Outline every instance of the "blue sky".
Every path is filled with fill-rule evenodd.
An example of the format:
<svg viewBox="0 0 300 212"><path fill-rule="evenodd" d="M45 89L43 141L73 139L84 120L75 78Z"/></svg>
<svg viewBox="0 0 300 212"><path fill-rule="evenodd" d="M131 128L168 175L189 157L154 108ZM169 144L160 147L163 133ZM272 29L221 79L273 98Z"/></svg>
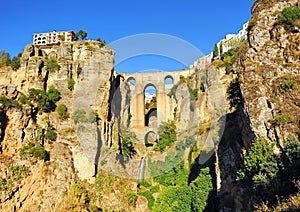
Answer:
<svg viewBox="0 0 300 212"><path fill-rule="evenodd" d="M93 0L80 1L74 0L59 0L42 1L32 0L11 0L1 2L1 30L0 49L5 50L14 56L21 52L26 45L32 43L32 33L52 31L72 30L76 32L82 29L86 31L89 39L95 39L99 37L110 43L127 36L144 33L161 33L177 37L186 41L192 44L204 54L211 52L215 43L222 39L226 34L238 32L244 22L248 21L251 16L251 8L253 0L206 1L192 0L159 0L144 1L138 0L117 0ZM126 60L116 66L116 71L127 72L133 72L151 70L179 70L185 68L185 65L166 57L150 55L145 55Z"/></svg>

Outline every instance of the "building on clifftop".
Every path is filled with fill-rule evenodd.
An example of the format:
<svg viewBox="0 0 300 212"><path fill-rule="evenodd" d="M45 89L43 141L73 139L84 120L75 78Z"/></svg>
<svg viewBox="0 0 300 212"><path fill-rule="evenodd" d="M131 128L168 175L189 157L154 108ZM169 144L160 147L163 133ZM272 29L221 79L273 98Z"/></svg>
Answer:
<svg viewBox="0 0 300 212"><path fill-rule="evenodd" d="M69 42L73 41L74 37L74 32L72 31L63 31L59 32L53 31L54 32L39 33L33 34L33 44L40 45L51 45L58 44L62 42Z"/></svg>

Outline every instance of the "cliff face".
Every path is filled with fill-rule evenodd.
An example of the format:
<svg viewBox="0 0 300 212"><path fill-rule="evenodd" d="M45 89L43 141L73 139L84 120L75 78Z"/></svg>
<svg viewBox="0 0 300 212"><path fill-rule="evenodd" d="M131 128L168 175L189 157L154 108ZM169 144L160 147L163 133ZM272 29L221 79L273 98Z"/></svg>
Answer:
<svg viewBox="0 0 300 212"><path fill-rule="evenodd" d="M232 80L227 89L228 103L232 103L236 102L236 110L229 113L227 115L227 120L224 133L218 149L217 158L216 170L220 180L219 189L220 205L220 209L232 209L236 211L243 211L249 209L253 203L253 198L244 187L236 183L236 175L241 163L241 156L244 150L248 149L251 144L251 140L258 137L264 137L276 143L274 152L280 152L284 146L284 141L291 135L296 134L296 129L299 128L299 116L300 112L299 101L300 83L299 79L300 69L299 51L300 35L299 29L288 30L282 25L277 25L275 21L284 8L288 7L299 6L300 1L294 0L290 1L256 1L252 9L251 27L248 35L249 49L234 64L234 74L232 74ZM294 84L290 88L288 84Z"/></svg>
<svg viewBox="0 0 300 212"><path fill-rule="evenodd" d="M97 150L100 142L107 143L108 138L106 132L97 130L97 126L101 126L108 125L109 103L112 79L114 54L108 46L102 47L100 43L95 41L83 41L81 42L65 43L49 48L44 48L33 45L26 46L20 59L21 66L17 71L6 69L1 70L1 132L0 138L1 150L1 173L1 194L0 199L2 211L16 210L20 209L33 211L37 210L50 211L62 209L66 206L60 203L64 197L62 192L68 192L71 186L79 179L83 180L94 181ZM29 89L35 88L47 91L52 86L60 92L60 98L56 105L65 104L69 114L79 109L83 109L88 114L94 110L99 118L98 125L94 120L90 124L94 132L90 135L88 130L79 129L70 118L62 120L54 110L44 111L39 110L39 105L44 103L40 101L35 102L30 99L25 101L20 100L25 96L29 97ZM47 152L43 161L30 159L26 160L20 157L20 150L30 142L42 146ZM45 137L50 128L55 130L57 134L56 142L47 142ZM71 79L75 82L74 87L68 87Z"/></svg>

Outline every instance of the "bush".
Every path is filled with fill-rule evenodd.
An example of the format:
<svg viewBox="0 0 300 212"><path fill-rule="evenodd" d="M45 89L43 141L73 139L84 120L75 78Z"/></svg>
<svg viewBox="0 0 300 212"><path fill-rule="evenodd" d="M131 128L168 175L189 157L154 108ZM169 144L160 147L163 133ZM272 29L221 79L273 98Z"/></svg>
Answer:
<svg viewBox="0 0 300 212"><path fill-rule="evenodd" d="M30 88L29 91L29 100L35 101L38 105L38 109L41 111L47 112L53 110L51 109L55 108L55 103L60 99L60 95L59 91L52 86L48 89L48 92L44 91L45 90Z"/></svg>
<svg viewBox="0 0 300 212"><path fill-rule="evenodd" d="M293 121L291 117L285 113L281 113L283 114L276 115L271 122L274 125L284 125L282 124L292 123Z"/></svg>
<svg viewBox="0 0 300 212"><path fill-rule="evenodd" d="M60 119L63 120L67 119L69 118L69 114L67 108L65 104L61 104L56 108L56 112L58 113Z"/></svg>
<svg viewBox="0 0 300 212"><path fill-rule="evenodd" d="M166 122L162 122L159 127L158 129L159 139L158 143L154 146L154 150L158 151L163 152L167 146L170 146L176 141L177 137L176 126L174 121L170 121Z"/></svg>
<svg viewBox="0 0 300 212"><path fill-rule="evenodd" d="M248 32L250 32L257 24L257 20L255 19L251 19L248 24Z"/></svg>
<svg viewBox="0 0 300 212"><path fill-rule="evenodd" d="M16 181L22 179L24 177L28 176L30 172L29 168L24 165L16 165L14 166L10 166L10 171L12 175Z"/></svg>
<svg viewBox="0 0 300 212"><path fill-rule="evenodd" d="M77 202L81 204L85 204L89 202L89 198L88 191L82 186L78 183L77 183L73 185L71 189L71 194L76 198Z"/></svg>
<svg viewBox="0 0 300 212"><path fill-rule="evenodd" d="M209 196L209 193L213 190L212 177L211 177L209 172L209 168L205 168L200 170L200 174L190 185L192 193L192 201L191 203L192 211L204 211L205 208L207 204Z"/></svg>
<svg viewBox="0 0 300 212"><path fill-rule="evenodd" d="M45 138L47 139L49 143L51 143L55 141L56 141L57 137L57 135L56 131L53 127L49 126L46 131Z"/></svg>
<svg viewBox="0 0 300 212"><path fill-rule="evenodd" d="M245 183L250 186L253 185L255 186L266 185L275 177L279 170L278 164L277 162L278 160L276 156L273 151L274 143L270 141L263 137L255 139L247 153L243 154L242 159L243 157L243 163L241 169L237 173L238 176L237 179L239 181L243 180L247 182Z"/></svg>
<svg viewBox="0 0 300 212"><path fill-rule="evenodd" d="M278 20L277 18L276 24L282 24L284 25L286 29L290 29L291 27L295 26L296 22L296 21L300 19L300 8L298 7L291 7L287 8L284 8L282 12L278 16Z"/></svg>
<svg viewBox="0 0 300 212"><path fill-rule="evenodd" d="M15 100L11 100L4 96L0 96L0 102L4 107L9 108L21 108L21 107L17 101Z"/></svg>
<svg viewBox="0 0 300 212"><path fill-rule="evenodd" d="M192 196L190 187L186 186L179 186L177 187L171 187L167 188L163 191L160 194L157 198L154 204L153 211L158 211L156 212L163 211L175 211L173 212L179 211L177 212L186 211L191 211L191 196Z"/></svg>
<svg viewBox="0 0 300 212"><path fill-rule="evenodd" d="M86 114L85 110L81 109L76 110L73 114L73 119L76 125L78 123L82 123L87 121Z"/></svg>
<svg viewBox="0 0 300 212"><path fill-rule="evenodd" d="M60 68L56 59L52 58L53 59L48 59L47 62L46 70L50 72L51 73L59 70Z"/></svg>
<svg viewBox="0 0 300 212"><path fill-rule="evenodd" d="M10 65L13 70L16 70L20 68L20 57L19 56L17 57L13 57L11 61L10 60Z"/></svg>
<svg viewBox="0 0 300 212"><path fill-rule="evenodd" d="M131 158L136 152L134 148L133 143L131 139L128 135L127 135L122 138L122 153L124 157L129 157Z"/></svg>
<svg viewBox="0 0 300 212"><path fill-rule="evenodd" d="M74 90L75 80L71 78L68 80L68 89L72 91Z"/></svg>
<svg viewBox="0 0 300 212"><path fill-rule="evenodd" d="M22 160L26 159L30 159L34 158L37 159L46 160L47 158L48 153L47 152L44 148L44 147L38 144L37 145L31 142L30 142L26 145L25 145L20 149L19 154Z"/></svg>
<svg viewBox="0 0 300 212"><path fill-rule="evenodd" d="M139 192L138 194L145 197L147 199L148 203L148 208L151 210L153 208L155 200L151 192L150 191L147 191L143 192Z"/></svg>
<svg viewBox="0 0 300 212"><path fill-rule="evenodd" d="M284 82L280 84L281 89L286 92L290 90L294 90L296 88L297 82L295 81L284 81Z"/></svg>
<svg viewBox="0 0 300 212"><path fill-rule="evenodd" d="M4 51L5 50L0 50L0 68L3 67L8 66L10 62L10 54Z"/></svg>
<svg viewBox="0 0 300 212"><path fill-rule="evenodd" d="M132 192L128 192L126 195L127 200L129 205L135 207L136 207L137 195L136 193Z"/></svg>

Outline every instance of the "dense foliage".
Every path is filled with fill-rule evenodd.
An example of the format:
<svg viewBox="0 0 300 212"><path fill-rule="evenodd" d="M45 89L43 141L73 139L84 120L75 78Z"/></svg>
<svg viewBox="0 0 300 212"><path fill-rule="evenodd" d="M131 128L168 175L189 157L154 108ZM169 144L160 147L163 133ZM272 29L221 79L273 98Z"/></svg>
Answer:
<svg viewBox="0 0 300 212"><path fill-rule="evenodd" d="M266 207L277 205L279 201L291 195L295 195L298 190L297 183L300 179L300 167L299 163L300 159L300 143L299 138L290 135L284 142L284 147L281 153L274 154L274 149L275 143L268 140L262 137L254 140L248 152L243 154L243 163L240 169L237 173L237 180L241 182L241 186L247 188L247 189L253 197L253 204L266 204Z"/></svg>
<svg viewBox="0 0 300 212"><path fill-rule="evenodd" d="M68 80L68 89L72 91L73 89L74 91L75 80L71 78Z"/></svg>
<svg viewBox="0 0 300 212"><path fill-rule="evenodd" d="M136 152L134 148L132 139L130 135L131 134L129 134L125 135L122 139L122 154L124 157L128 157L131 158Z"/></svg>
<svg viewBox="0 0 300 212"><path fill-rule="evenodd" d="M60 65L59 67L57 60L53 58L47 60L47 64L46 68L48 72L49 71L51 73L59 70L60 69Z"/></svg>
<svg viewBox="0 0 300 212"><path fill-rule="evenodd" d="M167 122L162 122L159 127L158 129L159 139L158 143L154 146L154 150L162 152L164 151L166 147L170 146L176 141L177 137L176 126L174 121L170 121L170 120Z"/></svg>
<svg viewBox="0 0 300 212"><path fill-rule="evenodd" d="M61 104L56 108L56 112L58 113L60 119L63 120L68 119L69 117L68 109L67 108L65 104Z"/></svg>
<svg viewBox="0 0 300 212"><path fill-rule="evenodd" d="M29 90L29 100L31 100L37 103L38 109L41 111L47 112L53 110L55 107L55 103L60 99L60 95L59 91L52 86L48 89L48 91L47 92L43 90L39 89L31 88Z"/></svg>
<svg viewBox="0 0 300 212"><path fill-rule="evenodd" d="M288 8L284 8L282 12L278 15L277 24L282 24L284 25L286 29L290 29L292 27L296 25L299 27L300 25L300 8L298 7L290 7Z"/></svg>
<svg viewBox="0 0 300 212"><path fill-rule="evenodd" d="M44 147L38 144L35 144L31 142L29 142L29 143L23 146L22 147L19 152L20 157L24 160L26 159L28 160L37 159L46 160L47 158L48 153L47 152L44 148ZM34 161L36 160L32 160Z"/></svg>

